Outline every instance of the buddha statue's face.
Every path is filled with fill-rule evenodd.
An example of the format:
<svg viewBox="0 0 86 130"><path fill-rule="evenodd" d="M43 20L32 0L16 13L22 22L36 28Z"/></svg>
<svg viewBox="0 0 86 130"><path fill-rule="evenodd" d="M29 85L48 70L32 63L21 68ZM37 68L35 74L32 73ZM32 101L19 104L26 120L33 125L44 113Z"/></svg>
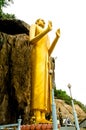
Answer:
<svg viewBox="0 0 86 130"><path fill-rule="evenodd" d="M45 23L43 19L38 19L36 22L36 24L43 28L45 27Z"/></svg>

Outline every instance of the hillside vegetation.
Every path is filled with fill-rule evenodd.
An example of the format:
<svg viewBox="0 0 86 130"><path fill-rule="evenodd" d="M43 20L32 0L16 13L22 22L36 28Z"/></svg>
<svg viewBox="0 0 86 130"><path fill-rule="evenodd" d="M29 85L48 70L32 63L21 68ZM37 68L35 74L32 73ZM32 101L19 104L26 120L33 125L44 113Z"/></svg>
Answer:
<svg viewBox="0 0 86 130"><path fill-rule="evenodd" d="M56 99L59 99L64 100L65 103L69 105L71 105L71 97L67 95L66 91L62 91L60 88L60 90L56 90L56 87L54 90L54 95ZM81 102L76 100L77 99L72 99L74 100L74 104L75 104L79 105L81 109L85 112L86 112L86 106L82 103Z"/></svg>

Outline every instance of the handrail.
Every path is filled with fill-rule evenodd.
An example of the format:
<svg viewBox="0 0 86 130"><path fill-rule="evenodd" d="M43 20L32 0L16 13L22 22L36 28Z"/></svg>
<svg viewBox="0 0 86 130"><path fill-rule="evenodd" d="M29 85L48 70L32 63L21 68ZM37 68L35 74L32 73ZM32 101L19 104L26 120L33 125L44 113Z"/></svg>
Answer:
<svg viewBox="0 0 86 130"><path fill-rule="evenodd" d="M11 127L16 127L16 130L20 130L21 122L23 120L19 119L18 118L18 123L12 124L0 125L0 130L2 130L6 128L8 128L8 130L13 129L15 129Z"/></svg>

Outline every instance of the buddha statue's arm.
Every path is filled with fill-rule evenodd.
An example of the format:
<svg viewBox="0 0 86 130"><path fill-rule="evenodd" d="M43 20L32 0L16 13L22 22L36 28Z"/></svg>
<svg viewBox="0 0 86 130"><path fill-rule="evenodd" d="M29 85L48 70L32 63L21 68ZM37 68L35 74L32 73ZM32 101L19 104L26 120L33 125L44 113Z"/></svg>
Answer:
<svg viewBox="0 0 86 130"><path fill-rule="evenodd" d="M34 30L35 31L33 27L33 31L33 36L30 36L34 38L30 39L30 44L33 44L40 40L40 39L50 31L52 30L52 24L50 20L48 23L48 27L44 30L42 30L44 31L40 33L36 36L34 36L35 33Z"/></svg>
<svg viewBox="0 0 86 130"><path fill-rule="evenodd" d="M51 45L48 51L49 53L50 56L51 54L52 53L55 46L60 36L60 29L57 29L56 34L56 36Z"/></svg>

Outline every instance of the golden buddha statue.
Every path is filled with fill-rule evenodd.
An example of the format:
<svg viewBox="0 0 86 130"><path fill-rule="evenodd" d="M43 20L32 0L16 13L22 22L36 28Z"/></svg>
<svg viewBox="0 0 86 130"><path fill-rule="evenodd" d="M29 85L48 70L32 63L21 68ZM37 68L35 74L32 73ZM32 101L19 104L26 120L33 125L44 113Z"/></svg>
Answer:
<svg viewBox="0 0 86 130"><path fill-rule="evenodd" d="M45 115L46 113L51 111L51 100L50 102L51 97L49 96L51 96L50 92L51 90L50 86L51 86L49 82L49 57L50 57L53 50L60 36L60 30L59 28L56 32L56 36L54 40L50 46L50 40L48 34L48 32L52 30L52 22L50 21L49 20L47 28L45 28L45 24L44 20L40 19L38 19L35 24L31 25L30 30L30 35L29 33L30 39L30 43L32 46L31 60L32 74L31 92L31 111L33 111L34 115L36 118L36 122L41 123L48 123L48 122L45 117Z"/></svg>

